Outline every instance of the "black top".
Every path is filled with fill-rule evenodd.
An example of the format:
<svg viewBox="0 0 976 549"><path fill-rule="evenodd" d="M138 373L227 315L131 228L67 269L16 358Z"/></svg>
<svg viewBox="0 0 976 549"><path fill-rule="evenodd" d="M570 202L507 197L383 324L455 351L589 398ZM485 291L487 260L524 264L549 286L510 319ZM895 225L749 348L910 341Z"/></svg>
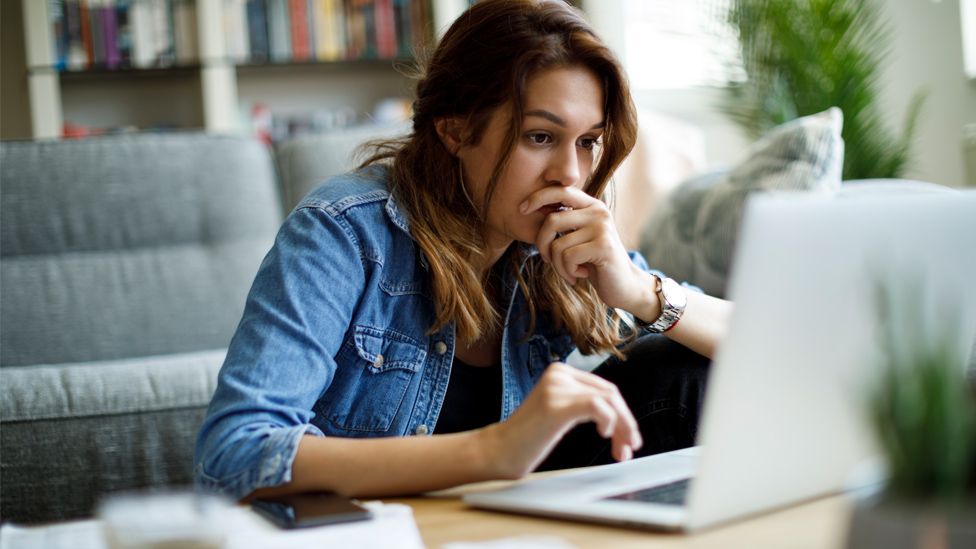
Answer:
<svg viewBox="0 0 976 549"><path fill-rule="evenodd" d="M436 434L452 433L476 429L499 421L501 412L502 384L500 364L483 367L472 366L454 358L448 387L435 429Z"/></svg>

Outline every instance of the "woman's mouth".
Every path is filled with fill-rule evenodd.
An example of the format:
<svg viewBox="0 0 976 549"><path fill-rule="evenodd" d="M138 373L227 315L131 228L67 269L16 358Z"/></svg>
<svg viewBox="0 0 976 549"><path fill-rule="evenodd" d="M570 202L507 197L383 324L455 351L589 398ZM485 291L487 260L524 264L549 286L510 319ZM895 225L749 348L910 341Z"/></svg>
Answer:
<svg viewBox="0 0 976 549"><path fill-rule="evenodd" d="M561 203L553 203L542 206L538 211L547 216L553 213L563 211L571 210L572 208L568 207Z"/></svg>

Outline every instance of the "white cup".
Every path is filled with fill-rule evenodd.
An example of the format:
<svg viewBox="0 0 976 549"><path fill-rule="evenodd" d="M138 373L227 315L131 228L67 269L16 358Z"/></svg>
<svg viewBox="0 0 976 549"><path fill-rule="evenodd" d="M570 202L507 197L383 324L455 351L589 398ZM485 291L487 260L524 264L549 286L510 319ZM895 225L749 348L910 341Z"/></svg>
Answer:
<svg viewBox="0 0 976 549"><path fill-rule="evenodd" d="M225 545L228 513L232 505L229 501L216 495L196 493L188 489L184 491L165 491L119 494L109 496L99 504L98 515L103 522L106 542L109 549L219 549Z"/></svg>

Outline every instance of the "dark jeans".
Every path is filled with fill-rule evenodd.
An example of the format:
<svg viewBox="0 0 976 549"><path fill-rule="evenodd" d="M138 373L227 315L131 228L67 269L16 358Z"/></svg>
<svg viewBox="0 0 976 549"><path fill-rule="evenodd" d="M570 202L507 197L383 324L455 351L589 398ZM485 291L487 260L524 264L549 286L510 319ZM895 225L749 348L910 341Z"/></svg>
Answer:
<svg viewBox="0 0 976 549"><path fill-rule="evenodd" d="M649 334L640 338L628 347L625 361L612 357L593 370L594 373L616 384L638 422L644 443L635 458L687 447L695 444L698 423L703 401L710 360L661 335ZM594 423L590 422L574 427L558 444L536 470L542 471L613 463L610 441L599 436Z"/></svg>

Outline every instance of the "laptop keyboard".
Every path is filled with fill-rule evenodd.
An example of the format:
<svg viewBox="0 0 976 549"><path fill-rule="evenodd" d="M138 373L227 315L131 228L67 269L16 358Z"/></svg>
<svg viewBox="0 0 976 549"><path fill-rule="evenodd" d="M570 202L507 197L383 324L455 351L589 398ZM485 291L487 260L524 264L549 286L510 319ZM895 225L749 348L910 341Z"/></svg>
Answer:
<svg viewBox="0 0 976 549"><path fill-rule="evenodd" d="M671 505L683 505L685 502L691 478L678 481L652 487L605 498L605 499L631 501L653 503Z"/></svg>

